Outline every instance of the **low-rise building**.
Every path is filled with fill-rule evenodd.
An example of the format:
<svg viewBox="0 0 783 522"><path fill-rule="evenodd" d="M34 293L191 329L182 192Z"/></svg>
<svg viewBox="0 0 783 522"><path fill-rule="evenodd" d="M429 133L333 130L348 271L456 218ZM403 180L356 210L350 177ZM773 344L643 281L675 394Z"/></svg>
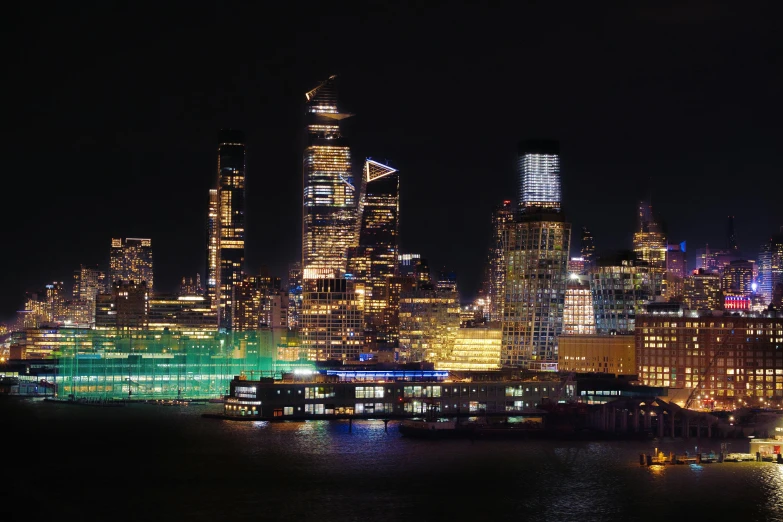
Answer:
<svg viewBox="0 0 783 522"><path fill-rule="evenodd" d="M559 367L560 371L583 373L602 373L618 375L633 375L637 373L636 364L634 334L598 334L596 335L564 335L559 338Z"/></svg>

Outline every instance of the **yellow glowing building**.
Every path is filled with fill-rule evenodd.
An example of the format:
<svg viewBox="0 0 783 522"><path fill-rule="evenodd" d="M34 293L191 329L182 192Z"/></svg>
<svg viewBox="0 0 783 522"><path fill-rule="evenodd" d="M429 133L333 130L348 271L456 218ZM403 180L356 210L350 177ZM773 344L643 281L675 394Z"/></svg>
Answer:
<svg viewBox="0 0 783 522"><path fill-rule="evenodd" d="M651 205L647 202L641 202L639 206L638 221L638 228L633 237L633 248L638 260L644 261L648 263L653 296L661 296L666 294L666 278L668 245L666 236L660 224L654 219Z"/></svg>
<svg viewBox="0 0 783 522"><path fill-rule="evenodd" d="M458 328L453 343L453 347L445 359L435 361L436 370L465 371L497 370L501 367L502 335L502 328L490 328L474 327L472 328Z"/></svg>
<svg viewBox="0 0 783 522"><path fill-rule="evenodd" d="M597 335L564 335L559 338L559 370L580 373L604 373L618 375L633 375L637 374L634 334L621 334L615 335L599 334Z"/></svg>
<svg viewBox="0 0 783 522"><path fill-rule="evenodd" d="M400 310L399 314L400 328L399 346L401 360L408 362L415 362L444 360L452 350L460 323L460 308L457 293L449 290L437 290L430 287L401 293L400 302Z"/></svg>
<svg viewBox="0 0 783 522"><path fill-rule="evenodd" d="M595 316L592 292L589 283L589 276L570 273L566 289L563 322L563 335L574 335L595 334Z"/></svg>

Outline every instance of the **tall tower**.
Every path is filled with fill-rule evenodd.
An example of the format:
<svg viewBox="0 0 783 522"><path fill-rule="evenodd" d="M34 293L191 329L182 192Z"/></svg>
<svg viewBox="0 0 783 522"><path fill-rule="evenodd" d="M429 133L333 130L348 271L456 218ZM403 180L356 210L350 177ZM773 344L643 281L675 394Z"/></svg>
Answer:
<svg viewBox="0 0 783 522"><path fill-rule="evenodd" d="M520 211L514 220L501 226L504 264L506 271L503 296L502 320L504 364L538 370L554 370L557 364L557 338L562 333L571 233L571 227L561 210L561 201L559 143L551 140L528 140L519 144Z"/></svg>
<svg viewBox="0 0 783 522"><path fill-rule="evenodd" d="M519 203L520 207L542 207L560 210L561 200L559 142L552 140L527 140L520 143L519 148L518 170L520 178L520 192Z"/></svg>
<svg viewBox="0 0 783 522"><path fill-rule="evenodd" d="M340 132L340 122L351 114L340 113L337 106L336 76L331 76L306 94L307 126L308 140L303 159L304 190L303 197L303 279L338 277L343 276L346 266L346 250L356 244L356 213L355 190L351 170L351 157L350 148Z"/></svg>
<svg viewBox="0 0 783 522"><path fill-rule="evenodd" d="M231 329L234 306L234 288L242 281L245 256L245 145L243 132L234 130L221 130L219 134L218 147L218 182L217 187L218 215L217 269L216 294L218 325L222 328Z"/></svg>
<svg viewBox="0 0 783 522"><path fill-rule="evenodd" d="M735 230L735 223L734 225L735 218L733 215L729 215L727 221L727 250L731 253L737 253L738 249Z"/></svg>
<svg viewBox="0 0 783 522"><path fill-rule="evenodd" d="M595 263L595 249L593 236L590 230L585 226L583 226L580 247L581 256L584 262L582 274L587 274L594 265Z"/></svg>
<svg viewBox="0 0 783 522"><path fill-rule="evenodd" d="M488 284L489 320L493 322L501 321L503 313L502 306L506 271L503 244L503 226L514 221L515 212L510 200L505 200L501 205L495 208L492 218L493 232L489 255L489 279Z"/></svg>
<svg viewBox="0 0 783 522"><path fill-rule="evenodd" d="M638 260L644 261L648 264L653 296L663 296L666 292L666 259L668 248L666 236L660 223L654 218L652 208L649 202L642 201L639 205L638 214L638 227L633 237L633 248Z"/></svg>
<svg viewBox="0 0 783 522"><path fill-rule="evenodd" d="M125 282L133 282L137 284L144 282L149 293L153 293L153 268L151 238L112 238L110 256L110 283Z"/></svg>
<svg viewBox="0 0 783 522"><path fill-rule="evenodd" d="M219 224L218 219L219 215L218 194L218 189L209 189L209 196L208 217L207 224L207 254L206 291L211 310L216 313L217 307L218 256L219 232Z"/></svg>
<svg viewBox="0 0 783 522"><path fill-rule="evenodd" d="M360 214L361 222L358 247L349 249L348 260L348 271L352 276L363 300L366 341L378 346L389 345L398 338L398 329L392 327L397 324L397 310L392 309L390 301L392 278L396 276L398 271L399 191L399 174L397 170L367 158L363 171L363 192L360 203Z"/></svg>

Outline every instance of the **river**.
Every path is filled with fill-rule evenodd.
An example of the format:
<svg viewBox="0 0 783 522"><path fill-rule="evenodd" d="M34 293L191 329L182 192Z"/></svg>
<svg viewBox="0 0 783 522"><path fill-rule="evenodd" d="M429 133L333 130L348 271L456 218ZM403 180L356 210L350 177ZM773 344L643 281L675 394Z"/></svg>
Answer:
<svg viewBox="0 0 783 522"><path fill-rule="evenodd" d="M349 433L347 421L268 422L234 422L201 418L201 413L220 411L220 405L178 407L136 404L123 408L102 408L5 399L0 402L0 422L3 432L3 504L0 508L0 520L175 520L179 521L256 520L380 521L471 520L599 521L612 520L783 520L783 466L771 463L728 463L647 468L639 465L639 453L653 451L653 447L681 453L703 444L703 449L719 450L719 441L605 442L414 440L400 436L393 421L386 433L382 421L357 421ZM747 442L733 439L730 451L748 451Z"/></svg>

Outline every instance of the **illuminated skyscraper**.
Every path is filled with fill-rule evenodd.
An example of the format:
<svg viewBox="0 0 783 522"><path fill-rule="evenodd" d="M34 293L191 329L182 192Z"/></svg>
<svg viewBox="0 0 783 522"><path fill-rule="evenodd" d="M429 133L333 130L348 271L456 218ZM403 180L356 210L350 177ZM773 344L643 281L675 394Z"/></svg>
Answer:
<svg viewBox="0 0 783 522"><path fill-rule="evenodd" d="M303 307L300 313L300 330L301 346L310 361L325 361L329 360L346 361L358 360L363 343L363 318L357 299L353 281L343 278L304 279Z"/></svg>
<svg viewBox="0 0 783 522"><path fill-rule="evenodd" d="M95 309L96 297L98 294L107 292L108 290L105 272L96 266L90 267L82 265L79 270L74 271L73 297L75 304L75 312L74 322L81 324L87 324L94 325L95 321Z"/></svg>
<svg viewBox="0 0 783 522"><path fill-rule="evenodd" d="M209 199L207 229L207 252L206 292L209 304L213 311L217 311L218 255L219 231L219 210L218 189L209 189Z"/></svg>
<svg viewBox="0 0 783 522"><path fill-rule="evenodd" d="M563 328L562 335L583 335L595 333L595 318L591 288L589 282L589 276L579 275L575 273L570 273L567 285L565 298Z"/></svg>
<svg viewBox="0 0 783 522"><path fill-rule="evenodd" d="M727 251L732 252L736 252L739 250L736 238L734 219L736 218L732 215L729 215L727 221Z"/></svg>
<svg viewBox="0 0 783 522"><path fill-rule="evenodd" d="M146 283L146 291L153 293L153 267L151 239L145 238L113 238L111 243L110 260L110 284L113 285L118 282Z"/></svg>
<svg viewBox="0 0 783 522"><path fill-rule="evenodd" d="M654 218L651 205L644 201L639 204L638 215L638 227L633 237L633 249L638 259L647 263L651 280L653 295L658 297L666 294L666 256L668 248L666 236L660 223Z"/></svg>
<svg viewBox="0 0 783 522"><path fill-rule="evenodd" d="M520 192L519 203L520 207L544 207L559 210L561 205L560 161L559 154L559 142L552 140L528 140L520 143L518 168L520 179Z"/></svg>
<svg viewBox="0 0 783 522"><path fill-rule="evenodd" d="M510 200L506 200L500 205L494 209L492 219L493 233L491 241L489 256L489 270L487 294L488 298L489 320L493 322L501 321L503 313L502 307L506 270L502 237L503 227L514 220L515 211Z"/></svg>
<svg viewBox="0 0 783 522"><path fill-rule="evenodd" d="M287 323L290 328L297 328L299 325L299 317L302 305L303 291L302 268L301 262L296 262L289 266L288 273L288 294L289 300L287 309L288 313Z"/></svg>
<svg viewBox="0 0 783 522"><path fill-rule="evenodd" d="M651 300L652 286L648 263L637 259L632 253L628 252L613 256L606 256L598 259L596 265L592 270L590 280L593 296L596 321L596 332L602 334L615 333L632 333L635 328L637 314L643 313L645 305Z"/></svg>
<svg viewBox="0 0 783 522"><path fill-rule="evenodd" d="M684 291L684 279L688 276L686 252L686 242L684 241L678 244L669 244L667 252L666 263L667 297L673 298L677 296L682 296Z"/></svg>
<svg viewBox="0 0 783 522"><path fill-rule="evenodd" d="M351 155L349 146L340 131L340 121L351 115L339 112L337 105L336 76L331 77L306 94L308 144L304 151L303 166L304 181L303 208L303 279L341 277L345 272L347 248L356 246L356 213L355 190L351 170Z"/></svg>
<svg viewBox="0 0 783 522"><path fill-rule="evenodd" d="M400 334L399 341L400 359L404 362L438 361L447 359L453 348L455 339L460 325L460 307L456 291L435 289L430 285L422 285L421 287L402 292L399 306Z"/></svg>
<svg viewBox="0 0 783 522"><path fill-rule="evenodd" d="M503 253L506 269L504 292L502 325L503 331L503 364L539 370L556 370L557 356L557 337L562 333L571 232L571 225L565 222L563 213L536 206L526 208L515 221L503 225Z"/></svg>
<svg viewBox="0 0 783 522"><path fill-rule="evenodd" d="M368 159L364 166L364 190L361 199L360 209L361 223L358 247L349 249L348 262L348 271L354 279L359 296L363 301L366 342L375 345L387 345L397 338L398 332L392 332L391 327L396 324L398 311L390 306L391 288L391 279L397 274L398 264L399 194L399 174L395 169Z"/></svg>
<svg viewBox="0 0 783 522"><path fill-rule="evenodd" d="M703 269L697 269L693 274L685 279L684 286L684 298L687 308L694 310L723 310L723 297L721 289L721 278L720 274L707 272Z"/></svg>
<svg viewBox="0 0 783 522"><path fill-rule="evenodd" d="M595 249L593 236L591 232L588 228L583 226L582 229L582 234L580 248L581 257L584 264L582 274L588 274L590 270L595 264Z"/></svg>
<svg viewBox="0 0 783 522"><path fill-rule="evenodd" d="M781 227L781 233L772 236L769 241L764 243L759 254L759 284L758 291L763 297L766 303L770 303L779 284L783 284L783 227Z"/></svg>
<svg viewBox="0 0 783 522"><path fill-rule="evenodd" d="M218 323L221 328L231 329L234 306L234 288L242 281L245 256L245 152L244 136L242 132L233 130L221 130L219 134L217 171L218 177L217 195L218 199L218 225L216 294Z"/></svg>
<svg viewBox="0 0 783 522"><path fill-rule="evenodd" d="M721 289L725 295L750 297L752 293L752 289L754 266L754 261L750 260L736 260L731 262L723 271L721 283Z"/></svg>

